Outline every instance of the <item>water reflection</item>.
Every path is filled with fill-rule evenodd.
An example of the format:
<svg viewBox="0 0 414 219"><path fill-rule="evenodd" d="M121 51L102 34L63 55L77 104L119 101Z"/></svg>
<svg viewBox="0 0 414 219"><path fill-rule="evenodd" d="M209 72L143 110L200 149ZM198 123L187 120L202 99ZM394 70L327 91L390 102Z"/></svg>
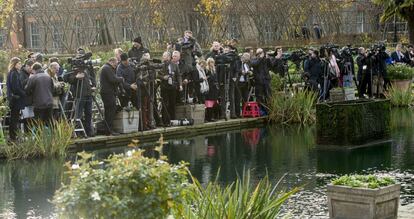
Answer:
<svg viewBox="0 0 414 219"><path fill-rule="evenodd" d="M43 218L49 216L53 209L52 205L47 201L52 198L55 190L60 186L62 178L64 161L60 160L35 160L31 161L18 161L0 162L0 218L25 218L29 216L42 216Z"/></svg>
<svg viewBox="0 0 414 219"><path fill-rule="evenodd" d="M267 174L274 183L287 172L287 176L283 179L281 188L289 188L300 185L306 185L304 190L292 197L284 207L284 212L291 212L296 218L306 218L310 215L317 216L326 216L327 212L325 189L326 184L335 176L344 174L357 173L371 174L376 173L387 174L395 177L403 184L401 200L403 204L414 202L414 190L412 190L412 181L414 177L414 116L412 111L406 110L394 110L392 114L392 142L374 147L351 150L320 150L315 145L315 127L300 127L296 126L286 127L272 126L264 128L254 128L168 141L162 150L162 154L167 156L171 162L176 163L183 161L189 162L191 173L204 184L217 178L222 184L230 183L246 169L251 169L252 178L258 180ZM28 214L45 217L51 216L52 206L47 200L52 198L54 192L59 186L62 180L63 166L64 161L54 160L37 160L39 161L9 162L0 162L0 219L7 214L11 218L25 218ZM107 149L95 151L95 159L103 159L114 153L122 153L131 149L126 147L115 149ZM144 155L154 157L160 156L158 151L147 149ZM67 159L73 160L77 158L73 156Z"/></svg>

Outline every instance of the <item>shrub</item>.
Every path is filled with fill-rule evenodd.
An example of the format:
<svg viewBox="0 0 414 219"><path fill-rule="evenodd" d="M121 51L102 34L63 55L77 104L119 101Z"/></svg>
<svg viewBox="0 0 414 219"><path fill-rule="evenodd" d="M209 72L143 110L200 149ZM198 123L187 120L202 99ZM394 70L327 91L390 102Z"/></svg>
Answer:
<svg viewBox="0 0 414 219"><path fill-rule="evenodd" d="M65 121L53 121L49 128L40 123L35 123L33 126L33 131L26 134L20 137L23 141L6 145L0 148L0 153L4 155L6 158L11 160L16 159L23 159L45 157L62 157L66 156L67 147L70 145L73 132L73 128L71 124L70 124Z"/></svg>
<svg viewBox="0 0 414 219"><path fill-rule="evenodd" d="M269 113L269 120L273 122L285 124L290 123L300 123L304 124L311 123L315 122L316 118L315 113L315 105L317 97L317 94L313 92L303 91L298 91L300 92L295 92L284 95L273 95L270 102Z"/></svg>
<svg viewBox="0 0 414 219"><path fill-rule="evenodd" d="M82 158L79 162L79 166L73 164L69 171L70 177L70 184L63 185L56 193L52 202L56 205L58 217L60 218L166 218L170 213L172 208L179 212L184 202L183 197L188 186L187 169L185 164L171 165L163 160L159 160L144 157L141 151L130 151L122 155L114 155L103 162L91 161L92 155L84 153L79 154Z"/></svg>
<svg viewBox="0 0 414 219"><path fill-rule="evenodd" d="M272 94L274 94L278 92L279 91L283 91L284 87L284 79L278 74L272 73L271 76L271 84Z"/></svg>
<svg viewBox="0 0 414 219"><path fill-rule="evenodd" d="M414 74L414 68L410 67L409 65L403 64L397 63L399 64L389 65L387 67L387 74L390 80L410 80L413 78Z"/></svg>
<svg viewBox="0 0 414 219"><path fill-rule="evenodd" d="M196 186L189 191L183 218L193 219L198 218L237 218L241 219L250 218L258 218L269 219L278 218L281 205L293 194L300 190L296 188L288 192L276 192L277 185L272 186L267 177L259 181L256 186L252 186L249 172L247 172L242 179L238 179L233 183L223 188L224 187L215 182L211 182L205 187L201 186L199 182L195 179L193 179Z"/></svg>
<svg viewBox="0 0 414 219"><path fill-rule="evenodd" d="M332 183L334 185L348 186L349 187L364 188L377 189L375 188L385 187L397 183L392 179L388 177L379 177L371 175L346 175L339 178L333 180Z"/></svg>
<svg viewBox="0 0 414 219"><path fill-rule="evenodd" d="M411 107L414 101L414 97L412 93L412 89L410 87L408 90L404 90L398 89L391 87L385 94L388 99L390 99L391 105L397 107Z"/></svg>

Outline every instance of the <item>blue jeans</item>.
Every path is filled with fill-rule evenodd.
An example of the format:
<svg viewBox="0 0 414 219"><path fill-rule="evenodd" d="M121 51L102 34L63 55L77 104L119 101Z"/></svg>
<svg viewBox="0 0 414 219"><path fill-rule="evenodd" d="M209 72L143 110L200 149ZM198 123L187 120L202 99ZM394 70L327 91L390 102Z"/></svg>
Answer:
<svg viewBox="0 0 414 219"><path fill-rule="evenodd" d="M86 134L89 136L93 136L92 119L92 97L90 96L86 96L88 97L83 97L79 99L76 115L77 120L78 119L82 119L83 115L84 116L83 123L85 130Z"/></svg>

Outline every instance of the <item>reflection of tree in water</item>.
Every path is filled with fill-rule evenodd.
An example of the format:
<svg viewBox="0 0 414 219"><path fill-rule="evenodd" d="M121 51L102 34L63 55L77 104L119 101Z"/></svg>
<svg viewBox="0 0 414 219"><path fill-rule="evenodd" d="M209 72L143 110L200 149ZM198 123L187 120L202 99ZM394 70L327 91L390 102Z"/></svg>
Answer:
<svg viewBox="0 0 414 219"><path fill-rule="evenodd" d="M392 109L391 116L391 134L393 141L393 153L396 158L396 162L393 163L394 167L406 170L412 169L414 166L414 144L413 140L414 134L414 111L410 109L397 109Z"/></svg>
<svg viewBox="0 0 414 219"><path fill-rule="evenodd" d="M36 216L48 217L53 211L53 206L47 201L52 198L55 191L61 184L64 170L64 161L60 160L33 160L31 161L12 161L0 163L0 214L7 211L11 211L17 214L17 218L26 218L28 212L31 212L34 208L40 211L35 212Z"/></svg>

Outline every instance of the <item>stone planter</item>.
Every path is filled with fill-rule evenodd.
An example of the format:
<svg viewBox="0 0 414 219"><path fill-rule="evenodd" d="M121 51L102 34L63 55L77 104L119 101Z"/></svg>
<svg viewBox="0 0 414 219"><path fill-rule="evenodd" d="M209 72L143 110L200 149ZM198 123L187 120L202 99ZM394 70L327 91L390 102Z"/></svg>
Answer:
<svg viewBox="0 0 414 219"><path fill-rule="evenodd" d="M392 80L391 83L394 89L396 89L405 91L409 89L411 85L412 80Z"/></svg>
<svg viewBox="0 0 414 219"><path fill-rule="evenodd" d="M342 88L340 89L335 89L330 91L330 101L334 102L343 101L355 100L355 89L351 88Z"/></svg>
<svg viewBox="0 0 414 219"><path fill-rule="evenodd" d="M329 214L330 218L340 219L397 219L401 184L396 184L386 187L377 189L353 188L344 186L328 185L327 190Z"/></svg>

